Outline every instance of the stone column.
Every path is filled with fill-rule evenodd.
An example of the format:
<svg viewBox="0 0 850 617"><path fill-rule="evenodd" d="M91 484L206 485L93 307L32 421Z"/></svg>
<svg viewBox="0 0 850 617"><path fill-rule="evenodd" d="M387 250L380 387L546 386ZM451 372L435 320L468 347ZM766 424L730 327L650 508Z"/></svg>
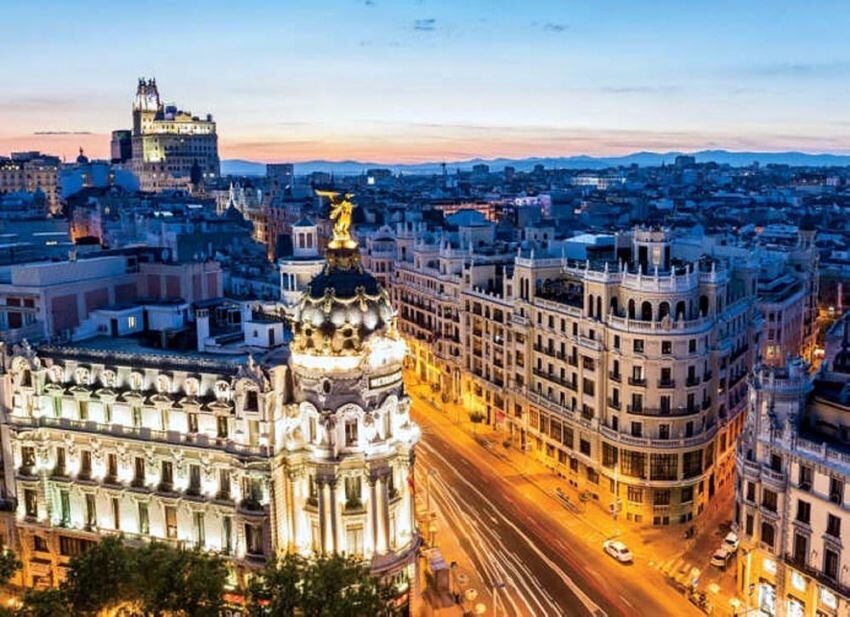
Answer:
<svg viewBox="0 0 850 617"><path fill-rule="evenodd" d="M319 522L321 545L321 553L323 554L327 552L327 520L326 513L327 511L325 497L325 481L317 478L316 481L318 496Z"/></svg>
<svg viewBox="0 0 850 617"><path fill-rule="evenodd" d="M372 544L372 549L374 553L378 554L378 517L377 488L376 483L378 479L374 476L370 475L368 479L370 490L370 504L369 506L370 512Z"/></svg>
<svg viewBox="0 0 850 617"><path fill-rule="evenodd" d="M384 552L388 552L391 550L390 543L389 507L389 501L387 475L383 475L380 480L381 498L381 518Z"/></svg>
<svg viewBox="0 0 850 617"><path fill-rule="evenodd" d="M336 553L338 550L338 523L337 519L339 514L337 504L337 479L333 478L328 482L330 493L330 514L332 542L331 547L332 552Z"/></svg>

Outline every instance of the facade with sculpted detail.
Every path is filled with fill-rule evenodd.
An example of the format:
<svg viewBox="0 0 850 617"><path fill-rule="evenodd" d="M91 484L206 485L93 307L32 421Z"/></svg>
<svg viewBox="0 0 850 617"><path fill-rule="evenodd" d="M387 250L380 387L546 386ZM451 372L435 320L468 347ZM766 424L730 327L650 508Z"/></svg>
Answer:
<svg viewBox="0 0 850 617"><path fill-rule="evenodd" d="M219 552L230 557L238 575L260 566L274 556L293 550L306 555L343 553L365 557L376 574L394 581L398 605L405 607L418 545L413 513L412 469L419 430L411 421L401 370L406 346L395 331L395 317L386 292L361 266L358 246L329 247L325 269L315 277L292 312L293 338L290 346L269 344L263 349L243 342L227 346L202 346L203 351L153 348L141 336L100 336L56 346L30 347L26 342L6 350L2 380L4 477L6 495L15 505L16 542L24 563L24 585L58 584L71 558L105 535L121 533L132 542L159 540ZM199 338L209 343L209 308L197 308Z"/></svg>

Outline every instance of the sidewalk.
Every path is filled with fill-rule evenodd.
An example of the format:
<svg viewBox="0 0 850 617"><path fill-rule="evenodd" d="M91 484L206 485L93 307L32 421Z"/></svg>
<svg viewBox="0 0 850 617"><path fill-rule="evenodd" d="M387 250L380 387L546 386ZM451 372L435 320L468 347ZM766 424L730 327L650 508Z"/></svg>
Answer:
<svg viewBox="0 0 850 617"><path fill-rule="evenodd" d="M735 597L736 588L734 574L736 570L734 560L724 573L709 564L710 556L720 544L727 530L720 526L731 519L732 483L728 483L718 493L712 506L695 524L697 528L697 535L688 541L684 539L685 524L668 527L637 527L630 523L615 521L602 502L594 500L581 501L579 486L545 465L536 454L524 454L512 445L504 447L505 435L491 426L471 423L466 412L460 405L437 402L434 394L427 385L413 384L409 389L411 396L430 410L428 419L455 432L459 429L474 439L494 456L506 463L541 492L551 496L564 495L571 505L564 505L565 512L572 512L571 531L579 534L587 541L600 543L607 539L617 537L628 546L637 559L671 578L687 581L694 566L700 570L698 590L707 593L715 608L713 615L733 615L730 599Z"/></svg>

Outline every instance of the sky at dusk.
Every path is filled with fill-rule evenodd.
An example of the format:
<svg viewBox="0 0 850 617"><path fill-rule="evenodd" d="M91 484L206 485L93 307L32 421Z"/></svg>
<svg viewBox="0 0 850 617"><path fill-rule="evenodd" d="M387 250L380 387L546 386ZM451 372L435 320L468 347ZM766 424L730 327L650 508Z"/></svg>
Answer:
<svg viewBox="0 0 850 617"><path fill-rule="evenodd" d="M221 157L264 161L301 161L320 158L386 162L409 162L507 156L611 155L643 150L692 150L712 148L850 153L850 13L845 2L727 2L575 1L373 0L242 2L78 2L45 0L4 5L4 41L0 80L0 154L31 148L73 157L80 145L92 156L107 156L110 130L129 127L132 97L139 76L155 76L164 100L199 114L212 113L217 121Z"/></svg>

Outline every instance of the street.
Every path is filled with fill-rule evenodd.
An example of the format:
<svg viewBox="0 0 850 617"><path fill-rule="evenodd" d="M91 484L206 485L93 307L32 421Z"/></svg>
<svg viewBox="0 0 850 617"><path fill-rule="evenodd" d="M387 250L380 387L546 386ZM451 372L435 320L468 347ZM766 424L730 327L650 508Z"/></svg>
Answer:
<svg viewBox="0 0 850 617"><path fill-rule="evenodd" d="M569 511L550 493L541 489L531 476L517 471L495 447L487 447L462 430L434 407L414 395L413 416L422 428L422 441L417 450L417 491L424 491L438 517L437 546L441 546L441 534L452 534L480 581L479 598L486 598L486 606L490 608L493 588L505 584L498 592L498 615L609 615L698 615L702 614L668 584L661 572L646 560L640 546L630 546L635 556L635 565L621 565L602 552L602 543L606 538L604 530L594 531L582 517ZM449 561L458 558L447 554Z"/></svg>

